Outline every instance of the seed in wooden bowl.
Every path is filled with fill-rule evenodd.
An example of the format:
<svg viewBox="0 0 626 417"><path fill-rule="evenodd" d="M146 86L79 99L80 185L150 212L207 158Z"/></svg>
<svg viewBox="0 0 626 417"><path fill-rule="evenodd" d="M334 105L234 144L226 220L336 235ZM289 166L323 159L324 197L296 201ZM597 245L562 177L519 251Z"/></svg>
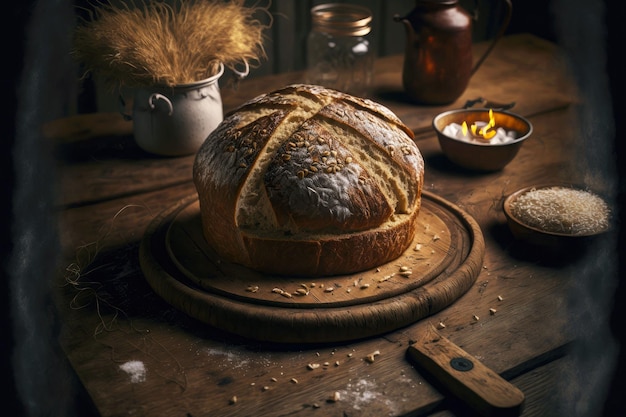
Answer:
<svg viewBox="0 0 626 417"><path fill-rule="evenodd" d="M605 201L597 195L588 191L562 186L555 186L544 188L532 189L518 196L510 205L511 213L518 219L528 226L548 232L576 235L588 235L598 233L607 229L609 224L609 208Z"/></svg>

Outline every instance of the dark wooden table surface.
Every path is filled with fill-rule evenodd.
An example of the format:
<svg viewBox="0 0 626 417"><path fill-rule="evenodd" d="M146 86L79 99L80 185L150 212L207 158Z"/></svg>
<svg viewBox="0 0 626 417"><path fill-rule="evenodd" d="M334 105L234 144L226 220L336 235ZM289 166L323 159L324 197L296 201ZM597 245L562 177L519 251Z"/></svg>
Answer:
<svg viewBox="0 0 626 417"><path fill-rule="evenodd" d="M577 110L580 106L577 91L557 46L530 35L505 36L473 78L460 100L447 106L420 106L404 101L400 78L402 55L379 59L371 98L391 108L416 134L416 141L426 161L425 189L459 206L477 221L484 235L486 247L484 265L472 288L452 305L430 317L380 337L332 345L280 346L251 341L216 330L177 311L153 292L142 275L138 260L139 242L153 217L195 191L191 178L192 157L164 158L143 153L132 140L132 125L116 113L80 115L46 124L44 134L57 145L60 181L58 200L64 267L58 273L56 300L62 319L61 346L101 416L344 416L467 415L462 403L458 405L406 358L407 346L430 325L444 322L443 335L520 388L526 396L524 416L554 415L577 404L585 376L580 374L572 348L593 321L582 317L594 314L585 304L572 302L586 276L602 273L603 243L574 254L556 256L535 252L515 241L507 228L501 206L504 197L519 188L548 181L588 182L595 179L585 172ZM474 173L454 167L443 156L431 125L432 117L480 96L498 102L516 102L513 111L530 119L535 131L514 160L500 172ZM221 88L226 111L261 93L302 80L301 72L245 80L236 88ZM363 359L375 350L380 352L373 364ZM334 392L340 392L340 401L327 401ZM323 364L316 370L306 369L309 363ZM479 54L487 45L477 45L474 53Z"/></svg>

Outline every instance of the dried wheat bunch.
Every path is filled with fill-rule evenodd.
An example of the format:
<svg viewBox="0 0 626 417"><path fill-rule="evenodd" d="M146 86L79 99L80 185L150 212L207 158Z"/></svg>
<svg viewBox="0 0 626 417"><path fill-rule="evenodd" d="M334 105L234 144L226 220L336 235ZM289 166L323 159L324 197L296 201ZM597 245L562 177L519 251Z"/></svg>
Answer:
<svg viewBox="0 0 626 417"><path fill-rule="evenodd" d="M122 2L116 6L109 3L100 3L88 21L81 22L75 30L73 55L85 65L86 71L100 74L111 86L145 87L155 85L171 86L199 81L218 73L219 62L232 69L241 64L257 65L265 56L263 45L263 31L271 25L271 17L265 7L245 7L242 0L173 0L171 4L146 0L140 5ZM259 11L267 13L270 23L263 23L253 16Z"/></svg>

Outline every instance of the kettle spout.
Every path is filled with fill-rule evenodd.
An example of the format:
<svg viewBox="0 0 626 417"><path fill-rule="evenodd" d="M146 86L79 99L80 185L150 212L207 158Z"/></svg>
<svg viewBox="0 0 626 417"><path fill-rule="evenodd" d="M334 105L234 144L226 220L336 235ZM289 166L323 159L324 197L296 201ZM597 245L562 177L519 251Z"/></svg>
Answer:
<svg viewBox="0 0 626 417"><path fill-rule="evenodd" d="M400 22L404 25L405 31L407 37L407 41L413 43L411 42L416 42L418 37L416 32L410 20L406 17L402 17L396 14L393 18L395 22Z"/></svg>

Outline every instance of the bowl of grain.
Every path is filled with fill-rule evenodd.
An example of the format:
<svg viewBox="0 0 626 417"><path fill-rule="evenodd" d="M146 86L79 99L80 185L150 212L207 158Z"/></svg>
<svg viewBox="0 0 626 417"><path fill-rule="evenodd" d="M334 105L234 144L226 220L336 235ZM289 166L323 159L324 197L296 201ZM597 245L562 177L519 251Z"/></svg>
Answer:
<svg viewBox="0 0 626 417"><path fill-rule="evenodd" d="M508 111L484 108L468 109L463 108L444 112L437 115L433 120L432 125L436 132L442 152L453 163L464 168L476 171L494 171L501 170L514 159L525 140L531 136L533 129L532 125L526 118Z"/></svg>
<svg viewBox="0 0 626 417"><path fill-rule="evenodd" d="M583 186L567 184L549 184L547 185L525 187L507 196L503 203L503 209L509 228L515 238L537 246L557 248L571 243L584 241L607 232L610 228L610 222L611 210L605 199L595 192Z"/></svg>

